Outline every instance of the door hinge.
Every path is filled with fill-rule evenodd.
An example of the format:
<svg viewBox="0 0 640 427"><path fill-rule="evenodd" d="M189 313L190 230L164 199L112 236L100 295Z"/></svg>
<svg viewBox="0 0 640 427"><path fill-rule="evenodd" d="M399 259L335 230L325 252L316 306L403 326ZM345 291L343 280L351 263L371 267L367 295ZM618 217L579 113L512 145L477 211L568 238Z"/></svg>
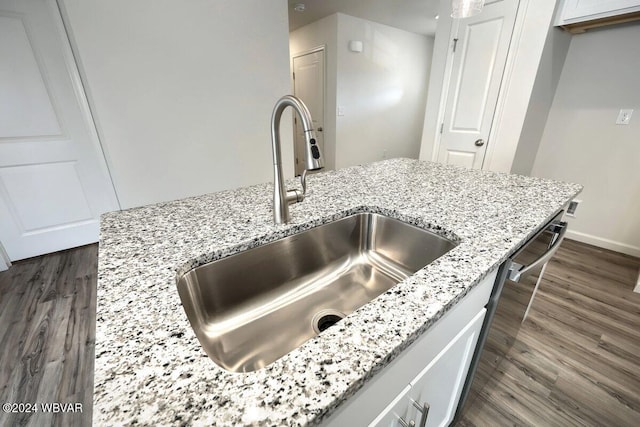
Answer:
<svg viewBox="0 0 640 427"><path fill-rule="evenodd" d="M444 123L441 123L440 130L441 135L443 132L444 127Z"/></svg>
<svg viewBox="0 0 640 427"><path fill-rule="evenodd" d="M297 118L298 117L294 116L294 124L297 124Z"/></svg>
<svg viewBox="0 0 640 427"><path fill-rule="evenodd" d="M459 38L454 38L453 41L453 52L455 53L457 45L458 39Z"/></svg>
<svg viewBox="0 0 640 427"><path fill-rule="evenodd" d="M293 78L295 81L295 72L293 72Z"/></svg>

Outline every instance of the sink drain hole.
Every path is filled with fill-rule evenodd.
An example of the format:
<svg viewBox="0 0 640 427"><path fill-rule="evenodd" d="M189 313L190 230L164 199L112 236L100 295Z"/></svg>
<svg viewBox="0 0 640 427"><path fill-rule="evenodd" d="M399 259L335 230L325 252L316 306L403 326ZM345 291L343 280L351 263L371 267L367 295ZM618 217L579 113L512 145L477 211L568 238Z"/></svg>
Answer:
<svg viewBox="0 0 640 427"><path fill-rule="evenodd" d="M327 329L345 317L345 314L340 312L336 310L323 310L315 315L312 321L312 325L315 332L319 333Z"/></svg>

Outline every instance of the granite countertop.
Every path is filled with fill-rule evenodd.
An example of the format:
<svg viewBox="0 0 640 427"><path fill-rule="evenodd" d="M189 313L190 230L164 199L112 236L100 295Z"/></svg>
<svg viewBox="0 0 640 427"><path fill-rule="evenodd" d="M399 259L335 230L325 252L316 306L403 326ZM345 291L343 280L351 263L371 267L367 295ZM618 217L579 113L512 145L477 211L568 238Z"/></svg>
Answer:
<svg viewBox="0 0 640 427"><path fill-rule="evenodd" d="M508 257L581 190L582 186L543 179L459 168L407 159L395 159L308 176L307 200L291 206L292 223L277 226L272 223L272 183L104 214L101 223L98 277L94 412L94 425L144 424L149 425L306 425L319 423L436 321L484 277ZM378 212L433 231L460 242L456 248L340 321L341 328L330 328L267 367L251 373L231 373L215 365L200 346L181 305L176 286L176 276L198 265L358 212Z"/></svg>

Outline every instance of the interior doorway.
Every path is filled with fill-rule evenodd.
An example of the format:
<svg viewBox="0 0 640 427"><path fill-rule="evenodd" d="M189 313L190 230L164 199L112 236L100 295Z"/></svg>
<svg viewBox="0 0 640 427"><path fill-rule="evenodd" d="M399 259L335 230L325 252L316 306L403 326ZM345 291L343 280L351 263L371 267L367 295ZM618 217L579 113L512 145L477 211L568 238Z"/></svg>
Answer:
<svg viewBox="0 0 640 427"><path fill-rule="evenodd" d="M325 49L323 45L310 51L304 52L293 57L293 77L294 95L302 100L306 105L310 111L313 121L313 126L316 133L316 139L321 148L324 149L324 118L325 96ZM294 114L295 142L294 146L295 166L295 175L301 175L304 170L305 137L300 121Z"/></svg>
<svg viewBox="0 0 640 427"><path fill-rule="evenodd" d="M479 15L460 20L450 34L452 64L444 108L444 115L440 130L440 140L437 161L443 163L478 169L482 168L495 111L518 7L518 0L499 0L487 4Z"/></svg>

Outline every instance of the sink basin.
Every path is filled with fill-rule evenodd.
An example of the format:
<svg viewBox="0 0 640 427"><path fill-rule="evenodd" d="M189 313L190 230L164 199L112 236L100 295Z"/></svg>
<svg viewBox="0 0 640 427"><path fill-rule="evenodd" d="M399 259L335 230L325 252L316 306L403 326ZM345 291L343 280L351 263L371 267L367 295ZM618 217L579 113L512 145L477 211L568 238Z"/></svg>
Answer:
<svg viewBox="0 0 640 427"><path fill-rule="evenodd" d="M204 350L215 363L231 372L248 372L264 367L281 357L455 247L454 242L425 230L379 214L364 213L351 216L197 267L178 278L177 287L186 314Z"/></svg>

